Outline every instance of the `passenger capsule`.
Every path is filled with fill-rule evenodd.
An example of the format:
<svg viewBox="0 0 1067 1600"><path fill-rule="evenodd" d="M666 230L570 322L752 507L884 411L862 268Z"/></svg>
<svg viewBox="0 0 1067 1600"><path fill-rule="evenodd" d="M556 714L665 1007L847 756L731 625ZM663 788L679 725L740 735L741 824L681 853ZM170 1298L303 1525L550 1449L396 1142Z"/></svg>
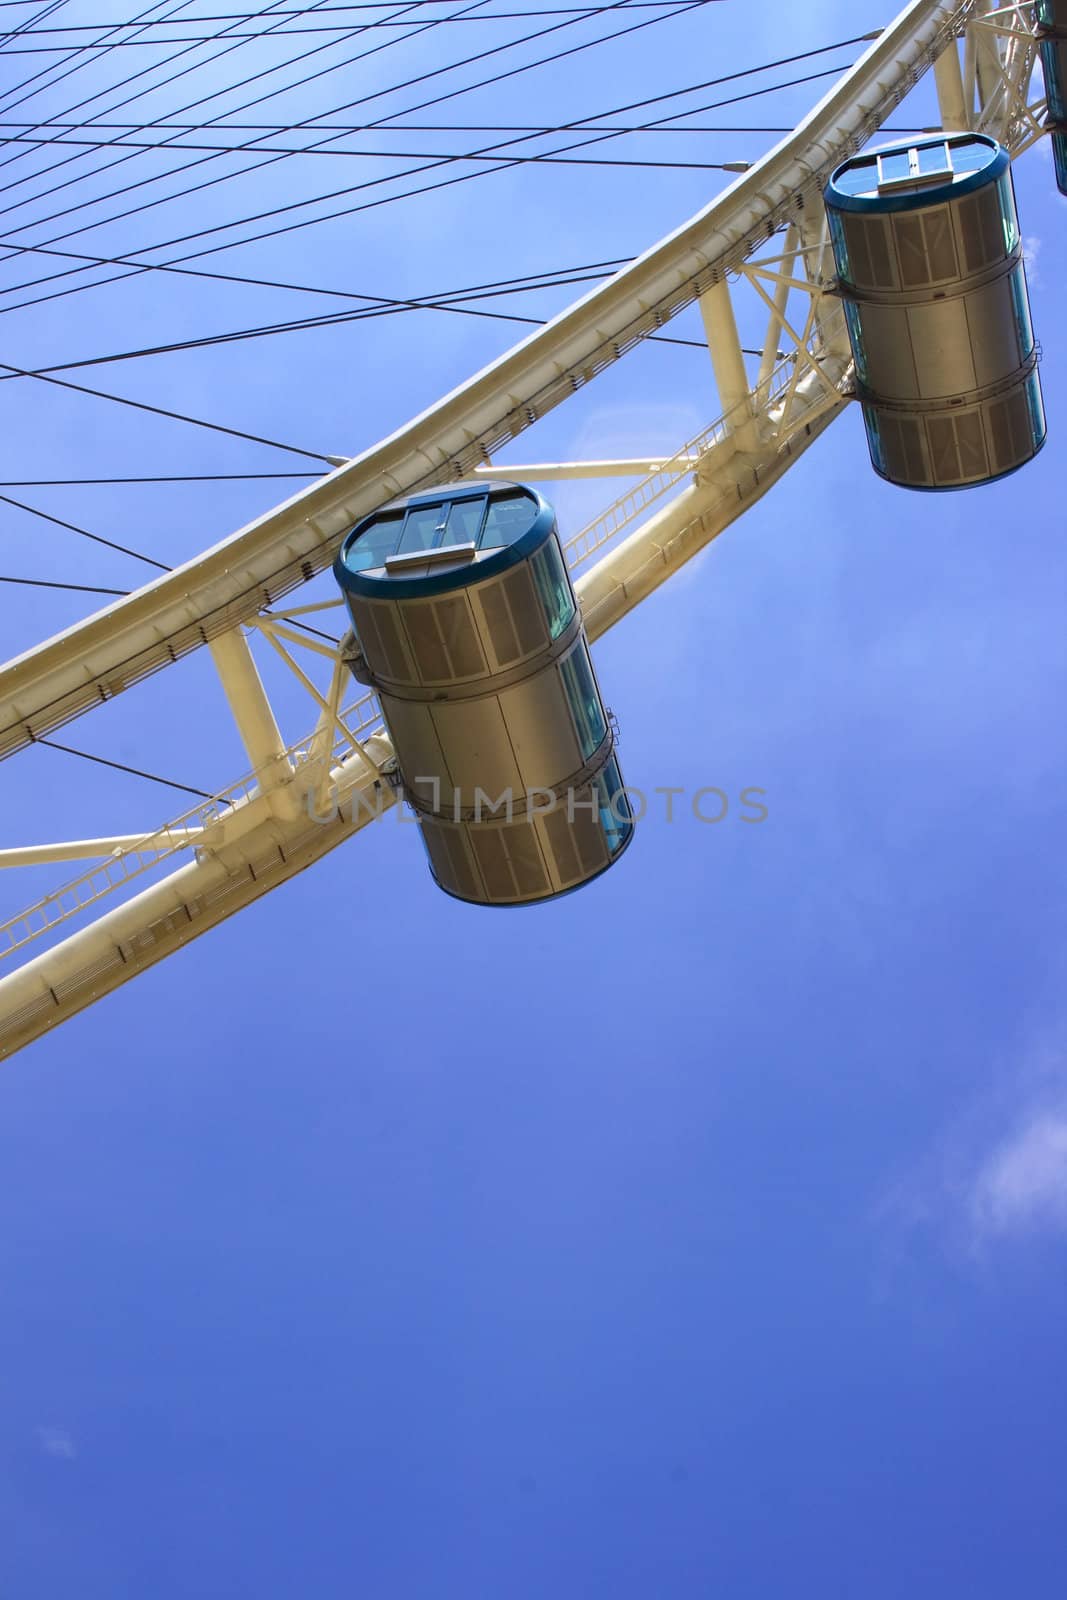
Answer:
<svg viewBox="0 0 1067 1600"><path fill-rule="evenodd" d="M560 895L593 879L614 862L633 836L633 819L615 756L613 726L601 699L579 611L558 540L553 510L535 491L519 485L468 481L397 500L359 523L345 539L334 569L354 624L345 653L355 677L376 689L395 751L404 795L416 814L434 878L444 890L465 901L495 905L527 903Z"/></svg>
<svg viewBox="0 0 1067 1600"><path fill-rule="evenodd" d="M1036 0L1037 35L1040 41L1040 52L1046 91L1047 125L1051 132L1057 184L1061 193L1067 196L1067 0Z"/></svg>
<svg viewBox="0 0 1067 1600"><path fill-rule="evenodd" d="M824 196L872 461L879 474L895 484L926 489L956 488L990 481L1022 466L1042 447L1046 429L1009 158L993 138L973 133L947 134L893 144L849 159L834 170Z"/></svg>

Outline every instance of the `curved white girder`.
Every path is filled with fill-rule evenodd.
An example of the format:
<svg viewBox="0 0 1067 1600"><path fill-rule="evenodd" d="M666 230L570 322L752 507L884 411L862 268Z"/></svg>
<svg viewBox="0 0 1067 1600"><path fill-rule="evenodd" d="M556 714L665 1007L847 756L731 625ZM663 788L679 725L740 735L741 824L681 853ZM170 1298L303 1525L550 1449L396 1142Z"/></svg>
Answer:
<svg viewBox="0 0 1067 1600"><path fill-rule="evenodd" d="M594 562L599 547L635 518L616 508L571 541L572 564L588 565L576 584L589 635L594 640L728 526L775 481L845 405L849 350L838 306L816 288L832 271L819 232L822 184L833 165L866 140L930 65L935 65L943 123L984 126L1020 151L1041 134L1040 110L1025 103L1034 50L1028 7L1005 6L994 24L997 35L1014 33L1000 57L981 19L999 9L995 0L914 0L792 135L688 224L397 433L187 565L0 669L0 757L201 644L228 632L328 565L345 530L387 496L475 471L499 447L699 296L711 339L719 285L786 224L787 255L777 259L779 313L797 272L789 249L806 250L811 312L798 361L772 372L774 320L756 386L735 410L629 496L642 510L688 476L690 485ZM358 707L357 742L331 767L334 724L325 710L312 740L247 779L196 819L195 859L0 981L0 1060L313 863L372 820L375 805L352 805L353 797L394 799L378 770L392 753L368 699ZM128 854L142 860L191 846L179 823L143 840ZM734 407L728 349L718 384L725 407ZM967 26L963 63L945 48ZM62 895L43 903L48 921L61 905ZM775 274L750 265L748 273L772 283ZM745 381L735 349L734 378Z"/></svg>
<svg viewBox="0 0 1067 1600"><path fill-rule="evenodd" d="M870 136L975 12L975 0L913 0L795 130L694 218L396 433L203 554L0 668L0 757L9 754L259 612L331 564L344 530L391 496L468 475L498 449L742 264L758 247L818 198L831 168Z"/></svg>
<svg viewBox="0 0 1067 1600"><path fill-rule="evenodd" d="M355 751L328 773L330 799L320 818L314 802L316 771L297 767L288 782L256 792L200 829L195 841L195 859L0 980L0 1061L317 861L377 818L396 797ZM749 459L735 456L720 480L693 481L634 534L618 545L576 585L590 638L595 639L715 538L782 476L798 452L826 427L846 401L827 406L814 385L810 422L800 421L793 444L786 440L773 459L757 469ZM377 732L362 747L379 768L393 755L387 737Z"/></svg>

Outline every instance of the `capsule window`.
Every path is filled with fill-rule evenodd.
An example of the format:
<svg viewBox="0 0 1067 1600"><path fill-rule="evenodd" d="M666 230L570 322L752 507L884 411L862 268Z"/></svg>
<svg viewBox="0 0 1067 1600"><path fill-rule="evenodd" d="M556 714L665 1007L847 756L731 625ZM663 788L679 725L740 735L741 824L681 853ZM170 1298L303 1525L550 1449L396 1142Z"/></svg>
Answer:
<svg viewBox="0 0 1067 1600"><path fill-rule="evenodd" d="M557 639L571 622L575 612L575 599L556 538L552 536L531 563L535 585L543 607L551 639Z"/></svg>
<svg viewBox="0 0 1067 1600"><path fill-rule="evenodd" d="M393 516L380 518L353 544L345 559L351 570L358 572L383 566L387 556L393 553L396 546L399 529L403 519L402 513Z"/></svg>
<svg viewBox="0 0 1067 1600"><path fill-rule="evenodd" d="M483 495L472 499L454 501L449 511L445 541L448 545L477 543L488 498Z"/></svg>
<svg viewBox="0 0 1067 1600"><path fill-rule="evenodd" d="M628 838L633 826L632 814L616 759L612 757L596 780L599 802L599 814L609 853L614 858Z"/></svg>
<svg viewBox="0 0 1067 1600"><path fill-rule="evenodd" d="M439 504L428 506L419 506L409 511L396 553L401 555L416 553L433 548L443 533L447 517L447 508Z"/></svg>
<svg viewBox="0 0 1067 1600"><path fill-rule="evenodd" d="M1024 360L1029 357L1034 347L1034 338L1028 296L1023 265L1021 261L1011 274L1010 283L1013 309L1019 345L1020 359Z"/></svg>
<svg viewBox="0 0 1067 1600"><path fill-rule="evenodd" d="M949 175L953 171L946 143L940 142L919 147L916 152L918 173L924 176Z"/></svg>
<svg viewBox="0 0 1067 1600"><path fill-rule="evenodd" d="M1061 194L1067 195L1067 135L1060 133L1054 133L1052 139L1053 154L1057 185Z"/></svg>
<svg viewBox="0 0 1067 1600"><path fill-rule="evenodd" d="M1021 237L1013 188L1010 172L1005 172L996 184L1003 232L1005 254L1010 255L1018 245Z"/></svg>
<svg viewBox="0 0 1067 1600"><path fill-rule="evenodd" d="M871 457L875 468L883 474L887 471L880 430L878 414L869 406L863 406L863 414Z"/></svg>
<svg viewBox="0 0 1067 1600"><path fill-rule="evenodd" d="M490 503L478 543L480 549L493 548L509 545L522 536L532 524L532 506L529 497L524 494L494 498Z"/></svg>
<svg viewBox="0 0 1067 1600"><path fill-rule="evenodd" d="M933 144L913 147L906 150L889 151L878 157L878 188L911 186L952 178L953 168L946 143L937 142Z"/></svg>
<svg viewBox="0 0 1067 1600"><path fill-rule="evenodd" d="M910 180L911 174L910 152L906 150L891 152L878 157L878 180L880 186Z"/></svg>
<svg viewBox="0 0 1067 1600"><path fill-rule="evenodd" d="M583 759L588 760L603 741L607 731L606 722L586 646L583 639L560 666L561 678L574 722Z"/></svg>
<svg viewBox="0 0 1067 1600"><path fill-rule="evenodd" d="M1058 27L1054 15L1042 16L1039 9L1039 21L1056 30L1053 36L1041 40L1040 52L1045 84L1047 112L1053 121L1063 121L1067 115L1067 46L1064 41L1064 31L1062 27Z"/></svg>
<svg viewBox="0 0 1067 1600"><path fill-rule="evenodd" d="M1032 440L1035 449L1043 442L1046 432L1046 423L1041 388L1037 372L1035 369L1026 380L1026 394L1031 426Z"/></svg>
<svg viewBox="0 0 1067 1600"><path fill-rule="evenodd" d="M858 377L861 383L866 383L868 379L868 364L866 347L862 329L862 320L859 308L854 301L845 301L843 306Z"/></svg>
<svg viewBox="0 0 1067 1600"><path fill-rule="evenodd" d="M950 158L954 175L958 177L980 170L989 164L990 156L989 147L981 140L965 134L962 138L949 142Z"/></svg>
<svg viewBox="0 0 1067 1600"><path fill-rule="evenodd" d="M840 213L835 209L828 209L827 213L830 237L837 271L840 277L846 280L851 280L852 276L844 227Z"/></svg>

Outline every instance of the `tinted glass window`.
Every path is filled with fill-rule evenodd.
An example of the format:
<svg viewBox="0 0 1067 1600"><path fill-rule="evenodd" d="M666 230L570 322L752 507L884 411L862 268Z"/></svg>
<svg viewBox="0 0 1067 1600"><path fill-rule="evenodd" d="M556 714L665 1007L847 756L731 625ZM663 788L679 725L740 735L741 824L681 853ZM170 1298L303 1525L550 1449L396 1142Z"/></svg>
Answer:
<svg viewBox="0 0 1067 1600"><path fill-rule="evenodd" d="M871 408L864 406L863 412L870 451L873 463L882 472L886 471L884 453L877 415Z"/></svg>
<svg viewBox="0 0 1067 1600"><path fill-rule="evenodd" d="M532 561L531 565L537 591L543 606L551 638L556 639L562 634L574 616L575 602L556 537L552 537Z"/></svg>
<svg viewBox="0 0 1067 1600"><path fill-rule="evenodd" d="M446 532L444 541L447 545L477 543L486 504L486 495L453 503L449 512Z"/></svg>
<svg viewBox="0 0 1067 1600"><path fill-rule="evenodd" d="M407 515L397 554L409 554L429 549L440 542L439 535L443 530L447 509L439 504L412 508Z"/></svg>
<svg viewBox="0 0 1067 1600"><path fill-rule="evenodd" d="M1041 58L1045 81L1047 109L1052 121L1062 122L1067 116L1067 84L1064 80L1064 45L1055 39L1048 39L1041 44Z"/></svg>
<svg viewBox="0 0 1067 1600"><path fill-rule="evenodd" d="M587 760L602 742L606 734L606 722L587 649L583 640L561 666L561 676L574 721L583 758Z"/></svg>
<svg viewBox="0 0 1067 1600"><path fill-rule="evenodd" d="M862 329L861 314L858 306L852 301L844 301L844 307L847 324L858 376L861 382L866 383L868 375L867 358Z"/></svg>
<svg viewBox="0 0 1067 1600"><path fill-rule="evenodd" d="M993 152L988 146L978 140L968 139L951 143L949 147L952 166L955 175L963 175L980 170L993 160Z"/></svg>
<svg viewBox="0 0 1067 1600"><path fill-rule="evenodd" d="M895 182L908 179L911 174L909 150L890 152L878 157L879 183Z"/></svg>
<svg viewBox="0 0 1067 1600"><path fill-rule="evenodd" d="M1052 138L1053 154L1058 188L1062 194L1067 195L1067 135L1059 134L1054 134Z"/></svg>
<svg viewBox="0 0 1067 1600"><path fill-rule="evenodd" d="M1034 339L1023 266L1021 261L1011 274L1011 293L1021 355L1024 358L1030 355L1034 344Z"/></svg>
<svg viewBox="0 0 1067 1600"><path fill-rule="evenodd" d="M945 144L940 142L931 145L918 147L916 152L918 160L918 172L923 175L930 175L951 171Z"/></svg>
<svg viewBox="0 0 1067 1600"><path fill-rule="evenodd" d="M513 543L525 533L533 523L536 512L533 502L525 494L491 500L479 542L479 548L499 547Z"/></svg>
<svg viewBox="0 0 1067 1600"><path fill-rule="evenodd" d="M354 543L346 558L346 563L351 570L358 572L383 565L387 555L393 552L402 520L402 513L378 520Z"/></svg>
<svg viewBox="0 0 1067 1600"><path fill-rule="evenodd" d="M1019 243L1020 233L1010 173L1006 172L997 182L997 192L1003 226L1005 252L1010 253Z"/></svg>
<svg viewBox="0 0 1067 1600"><path fill-rule="evenodd" d="M840 276L845 279L851 279L850 266L843 222L839 213L831 209L827 211L831 242L837 270Z"/></svg>
<svg viewBox="0 0 1067 1600"><path fill-rule="evenodd" d="M1046 431L1046 423L1038 374L1035 370L1029 377L1026 387L1026 395L1032 434L1035 445L1039 444L1044 439Z"/></svg>
<svg viewBox="0 0 1067 1600"><path fill-rule="evenodd" d="M617 761L613 756L596 781L599 800L599 815L610 856L617 854L628 837L633 827L632 815L627 796L624 791Z"/></svg>

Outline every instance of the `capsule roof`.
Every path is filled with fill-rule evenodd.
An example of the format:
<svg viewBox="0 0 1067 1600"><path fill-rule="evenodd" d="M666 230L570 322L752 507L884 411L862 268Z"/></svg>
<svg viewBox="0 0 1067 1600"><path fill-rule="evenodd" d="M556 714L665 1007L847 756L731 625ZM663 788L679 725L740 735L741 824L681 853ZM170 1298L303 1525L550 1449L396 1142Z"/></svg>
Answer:
<svg viewBox="0 0 1067 1600"><path fill-rule="evenodd" d="M345 592L383 599L400 599L439 594L488 579L530 557L550 537L556 524L552 509L536 491L519 484L475 480L440 487L392 501L356 525L344 540L333 573Z"/></svg>
<svg viewBox="0 0 1067 1600"><path fill-rule="evenodd" d="M829 208L846 211L883 213L912 210L953 200L997 180L1010 166L1009 153L987 134L969 133L927 135L893 142L849 158L834 170L823 194Z"/></svg>

